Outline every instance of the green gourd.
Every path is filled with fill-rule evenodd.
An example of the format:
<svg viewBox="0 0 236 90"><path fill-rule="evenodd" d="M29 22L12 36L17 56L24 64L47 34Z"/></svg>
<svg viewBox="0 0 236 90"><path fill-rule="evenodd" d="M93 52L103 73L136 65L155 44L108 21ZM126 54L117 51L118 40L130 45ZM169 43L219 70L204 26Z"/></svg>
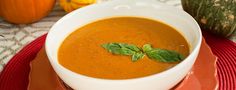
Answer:
<svg viewBox="0 0 236 90"><path fill-rule="evenodd" d="M236 0L181 0L182 2L183 9L187 12L194 17L199 24L203 30L207 30L219 35L226 37L230 36L235 30L236 32Z"/></svg>

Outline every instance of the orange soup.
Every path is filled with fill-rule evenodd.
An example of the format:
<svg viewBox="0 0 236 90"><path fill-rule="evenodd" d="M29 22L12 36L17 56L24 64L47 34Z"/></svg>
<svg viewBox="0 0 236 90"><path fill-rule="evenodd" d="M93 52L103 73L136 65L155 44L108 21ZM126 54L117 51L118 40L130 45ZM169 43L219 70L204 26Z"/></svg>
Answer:
<svg viewBox="0 0 236 90"><path fill-rule="evenodd" d="M172 27L158 21L153 20L149 19L134 17L114 17L93 22L82 27L78 29L72 33L64 40L59 49L58 54L58 59L60 64L66 68L76 73L91 77L107 79L128 79L142 77L151 75L156 74L171 68L180 62L161 62L157 60L152 60L146 55L141 58L137 61L133 62L130 56L122 55L117 55L110 52L104 49L101 45L114 42L125 43L135 45L138 47L141 47L146 44L151 44L153 48L158 48L175 51L181 54L185 57L189 55L189 47L187 42L182 35L178 32Z"/></svg>

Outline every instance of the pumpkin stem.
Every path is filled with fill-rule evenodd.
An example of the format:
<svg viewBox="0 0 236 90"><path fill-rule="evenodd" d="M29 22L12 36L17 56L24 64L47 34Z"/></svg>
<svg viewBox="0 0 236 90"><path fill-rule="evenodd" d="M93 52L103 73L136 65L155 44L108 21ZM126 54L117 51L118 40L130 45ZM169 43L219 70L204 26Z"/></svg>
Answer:
<svg viewBox="0 0 236 90"><path fill-rule="evenodd" d="M66 0L68 3L72 1L70 0Z"/></svg>

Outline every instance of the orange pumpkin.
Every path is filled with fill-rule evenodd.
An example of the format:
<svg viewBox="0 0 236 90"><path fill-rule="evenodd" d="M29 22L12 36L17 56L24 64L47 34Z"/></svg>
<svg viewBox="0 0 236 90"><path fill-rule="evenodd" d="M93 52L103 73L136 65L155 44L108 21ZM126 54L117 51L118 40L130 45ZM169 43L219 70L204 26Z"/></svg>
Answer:
<svg viewBox="0 0 236 90"><path fill-rule="evenodd" d="M0 11L0 19L2 15L1 14L1 8Z"/></svg>
<svg viewBox="0 0 236 90"><path fill-rule="evenodd" d="M95 3L96 3L96 0L60 0L60 2L59 2L61 7L67 12L70 12L81 7Z"/></svg>
<svg viewBox="0 0 236 90"><path fill-rule="evenodd" d="M6 21L17 24L26 24L31 23L37 21L46 16L50 12L53 7L55 3L55 0L0 0L0 11L1 17L5 19Z"/></svg>

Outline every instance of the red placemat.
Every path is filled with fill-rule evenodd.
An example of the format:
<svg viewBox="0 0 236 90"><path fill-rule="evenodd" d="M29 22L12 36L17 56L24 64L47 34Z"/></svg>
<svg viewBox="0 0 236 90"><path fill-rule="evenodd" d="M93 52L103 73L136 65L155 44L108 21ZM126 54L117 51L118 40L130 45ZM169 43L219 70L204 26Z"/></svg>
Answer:
<svg viewBox="0 0 236 90"><path fill-rule="evenodd" d="M33 60L37 54L44 44L46 36L47 35L44 35L40 37L26 46L18 53L12 58L4 68L0 75L0 90L27 90L28 83L28 79L30 68L29 64L31 60Z"/></svg>
<svg viewBox="0 0 236 90"><path fill-rule="evenodd" d="M210 34L206 32L204 32L203 35L205 38L207 43L211 48L212 52L218 57L217 66L217 72L219 83L219 90L236 90L236 43L233 42L227 39L215 36L215 35Z"/></svg>
<svg viewBox="0 0 236 90"><path fill-rule="evenodd" d="M44 43L46 36L45 34L25 47L17 54L12 58L1 73L0 76L0 90L26 90L27 88L29 71L30 67L29 66L29 62L33 59L44 44ZM217 64L219 84L219 89L222 90L236 90L236 43L234 43L230 40L216 37L207 33L204 33L204 36L207 42L212 49L213 53L219 58Z"/></svg>

